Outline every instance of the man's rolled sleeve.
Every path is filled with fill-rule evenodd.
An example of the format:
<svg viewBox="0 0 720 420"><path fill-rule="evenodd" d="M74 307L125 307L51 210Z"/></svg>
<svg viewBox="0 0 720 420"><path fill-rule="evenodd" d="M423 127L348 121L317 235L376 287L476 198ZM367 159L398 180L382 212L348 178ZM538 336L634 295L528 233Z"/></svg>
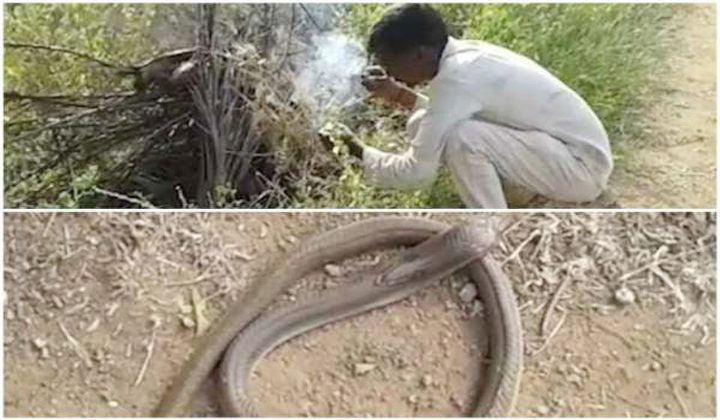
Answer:
<svg viewBox="0 0 720 420"><path fill-rule="evenodd" d="M448 129L459 121L468 118L481 107L461 84L449 77L439 80L431 86L431 102L425 96L419 96L416 105L416 109L423 107L427 110L411 143L410 147L405 153L399 154L387 153L371 147L366 147L363 153L363 160L366 178L382 187L406 189L421 187L433 181L439 167L444 148L445 134Z"/></svg>
<svg viewBox="0 0 720 420"><path fill-rule="evenodd" d="M439 158L420 158L412 147L402 154L387 153L371 147L366 147L363 152L363 162L366 177L373 182L382 187L388 188L407 189L421 187L429 183L433 180L439 164Z"/></svg>

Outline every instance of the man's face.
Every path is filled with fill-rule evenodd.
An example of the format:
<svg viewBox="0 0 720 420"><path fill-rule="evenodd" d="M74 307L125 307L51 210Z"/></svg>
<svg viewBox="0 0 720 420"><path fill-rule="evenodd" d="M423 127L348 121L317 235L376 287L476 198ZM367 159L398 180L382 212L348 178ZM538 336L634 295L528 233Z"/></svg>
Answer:
<svg viewBox="0 0 720 420"><path fill-rule="evenodd" d="M420 48L413 51L400 53L385 53L378 55L377 59L378 63L386 70L389 75L411 87L423 83L432 79L437 71L437 64L432 61L430 53L424 48Z"/></svg>

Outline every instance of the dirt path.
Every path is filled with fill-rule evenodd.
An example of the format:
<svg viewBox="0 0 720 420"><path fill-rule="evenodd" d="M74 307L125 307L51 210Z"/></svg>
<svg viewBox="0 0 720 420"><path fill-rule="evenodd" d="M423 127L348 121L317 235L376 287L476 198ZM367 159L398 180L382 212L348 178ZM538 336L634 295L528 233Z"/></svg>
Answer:
<svg viewBox="0 0 720 420"><path fill-rule="evenodd" d="M615 172L611 180L611 188L622 208L716 208L716 19L715 4L679 6L673 23L677 30L671 36L670 45L673 51L669 55L667 67L658 69L659 94L653 93L649 102L644 131L646 136L629 143L629 161Z"/></svg>
<svg viewBox="0 0 720 420"><path fill-rule="evenodd" d="M6 416L147 416L192 349L196 329L218 317L240 295L270 255L290 251L302 238L369 215L343 214L60 214L5 214L4 412ZM716 220L713 214L605 213L528 214L505 238L494 254L502 262L518 249L518 258L509 259L503 267L513 284L521 310L526 345L525 364L515 416L715 416L715 361ZM447 416L467 414L475 391L482 382L482 356L485 346L483 317L468 315L457 295L466 280L453 277L399 304L312 332L282 346L261 363L250 387L263 416ZM372 256L353 260L310 277L304 285L283 299L300 299L309 288L333 287L351 271L376 262ZM213 383L209 383L195 405L195 415L216 414L209 400ZM634 293L635 302L622 306L612 298L622 284ZM565 291L553 307L547 306L558 289L566 281ZM450 221L482 215L432 215ZM540 326L547 316L549 329L543 335ZM647 272L648 261L659 261Z"/></svg>

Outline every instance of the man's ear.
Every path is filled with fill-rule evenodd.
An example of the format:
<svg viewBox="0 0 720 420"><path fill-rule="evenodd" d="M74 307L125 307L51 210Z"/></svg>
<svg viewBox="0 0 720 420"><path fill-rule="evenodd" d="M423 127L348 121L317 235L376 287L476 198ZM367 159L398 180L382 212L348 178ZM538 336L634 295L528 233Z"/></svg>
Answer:
<svg viewBox="0 0 720 420"><path fill-rule="evenodd" d="M428 46L420 46L416 51L416 57L424 63L428 63L434 65L437 58L437 53L436 49Z"/></svg>

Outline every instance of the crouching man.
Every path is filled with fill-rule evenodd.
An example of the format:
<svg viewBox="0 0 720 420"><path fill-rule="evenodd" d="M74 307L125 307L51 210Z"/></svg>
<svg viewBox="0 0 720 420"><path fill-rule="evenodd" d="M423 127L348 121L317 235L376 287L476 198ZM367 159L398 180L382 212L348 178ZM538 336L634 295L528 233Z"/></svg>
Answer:
<svg viewBox="0 0 720 420"><path fill-rule="evenodd" d="M373 28L368 40L368 51L389 77L367 73L363 82L371 92L389 102L415 110L407 125L411 146L404 154L387 153L365 145L356 139L349 140L350 152L362 160L366 176L383 187L410 188L425 185L433 180L442 160L450 168L458 191L465 205L471 208L508 208L502 185L517 186L550 199L568 202L585 202L595 200L606 187L613 165L608 137L599 119L581 97L534 61L510 51L484 42L458 40L448 36L446 27L439 13L428 5L404 4L389 9ZM429 81L428 98L414 92L397 81L411 87Z"/></svg>

